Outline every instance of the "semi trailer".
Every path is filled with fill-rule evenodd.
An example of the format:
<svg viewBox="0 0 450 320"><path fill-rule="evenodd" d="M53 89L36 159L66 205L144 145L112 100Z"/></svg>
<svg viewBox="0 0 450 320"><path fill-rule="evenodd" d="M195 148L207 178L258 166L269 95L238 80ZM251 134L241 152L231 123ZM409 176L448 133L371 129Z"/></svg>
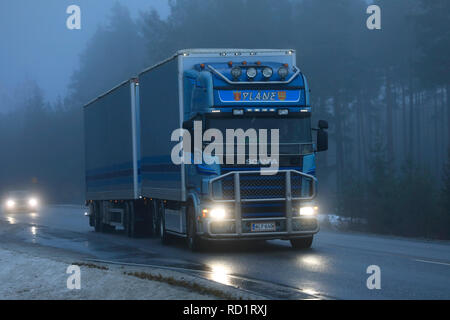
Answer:
<svg viewBox="0 0 450 320"><path fill-rule="evenodd" d="M189 49L178 51L172 56L144 70L133 78L123 82L85 105L84 111L86 204L89 209L89 223L96 231L123 230L129 237L144 234L159 236L164 243L175 236L186 238L189 248L196 250L213 241L257 239L289 239L294 248L310 247L314 236L319 230L314 199L317 192L315 153L328 149L327 122L320 119L317 128L312 128L309 90L306 78L296 64L295 50L265 49ZM313 130L318 138L313 143Z"/></svg>

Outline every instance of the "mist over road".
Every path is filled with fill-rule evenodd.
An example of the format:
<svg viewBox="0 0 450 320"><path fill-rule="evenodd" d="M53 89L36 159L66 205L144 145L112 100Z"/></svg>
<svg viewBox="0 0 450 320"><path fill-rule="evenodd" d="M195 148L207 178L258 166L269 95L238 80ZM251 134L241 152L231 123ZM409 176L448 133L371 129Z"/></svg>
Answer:
<svg viewBox="0 0 450 320"><path fill-rule="evenodd" d="M207 252L191 253L181 239L168 246L153 238L128 238L119 233L97 234L89 227L82 206L49 206L36 213L0 213L0 241L3 247L20 243L31 244L50 249L55 255L64 252L77 254L90 259L106 260L121 263L141 264L171 268L226 284L261 293L271 298L301 299L305 298L346 299L450 299L450 244L446 242L411 240L399 238L321 230L316 236L312 249L303 251L294 251L287 242L279 240L264 242L237 242L231 245L215 244ZM381 290L369 290L366 286L367 277L366 268L371 265L378 265L381 270Z"/></svg>

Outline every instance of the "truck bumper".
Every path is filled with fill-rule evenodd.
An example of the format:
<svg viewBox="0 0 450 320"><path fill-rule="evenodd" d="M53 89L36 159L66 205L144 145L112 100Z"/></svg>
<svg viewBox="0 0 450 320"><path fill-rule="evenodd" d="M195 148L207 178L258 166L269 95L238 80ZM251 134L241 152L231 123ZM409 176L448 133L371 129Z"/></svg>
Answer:
<svg viewBox="0 0 450 320"><path fill-rule="evenodd" d="M319 225L315 216L297 216L298 208L301 204L314 199L316 195L316 177L294 170L277 170L271 178L261 177L257 171L233 171L209 180L209 201L211 206L218 204L227 208L230 213L229 219L219 220L206 219L199 221L200 227L196 230L203 230L198 235L203 238L216 240L247 239L291 239L311 236L319 231ZM255 203L284 203L284 214L273 217L246 217L242 204ZM276 190L269 193L265 190ZM226 193L226 189L234 191ZM304 178L309 183L304 183ZM257 191L262 189L263 193Z"/></svg>
<svg viewBox="0 0 450 320"><path fill-rule="evenodd" d="M287 232L287 218L242 219L241 227L243 228L241 233L236 232L236 219L228 219L220 221L213 221L209 220L201 222L204 232L198 234L201 238L211 240L246 240L259 239L263 240L278 239L288 240L289 239L307 237L316 234L320 229L319 224L316 218L296 217L292 219L292 230ZM271 231L252 231L252 224L270 223L275 225L275 230Z"/></svg>

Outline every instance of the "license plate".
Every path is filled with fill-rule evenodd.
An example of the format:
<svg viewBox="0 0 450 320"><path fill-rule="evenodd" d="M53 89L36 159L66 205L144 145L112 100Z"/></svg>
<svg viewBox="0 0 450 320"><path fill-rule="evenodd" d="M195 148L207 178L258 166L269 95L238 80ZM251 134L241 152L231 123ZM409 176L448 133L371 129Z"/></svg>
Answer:
<svg viewBox="0 0 450 320"><path fill-rule="evenodd" d="M261 232L276 231L276 227L275 222L265 222L263 223L252 223L251 226L251 231L254 232Z"/></svg>

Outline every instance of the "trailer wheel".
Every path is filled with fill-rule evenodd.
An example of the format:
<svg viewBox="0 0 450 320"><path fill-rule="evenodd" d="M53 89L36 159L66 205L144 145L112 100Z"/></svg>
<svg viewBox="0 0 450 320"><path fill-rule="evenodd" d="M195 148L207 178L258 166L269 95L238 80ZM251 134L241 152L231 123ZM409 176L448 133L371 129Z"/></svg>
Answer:
<svg viewBox="0 0 450 320"><path fill-rule="evenodd" d="M152 200L151 209L152 209L151 212L152 219L151 220L152 226L151 224L152 232L152 236L159 237L160 237L160 218L161 216L159 208L159 204L158 200Z"/></svg>
<svg viewBox="0 0 450 320"><path fill-rule="evenodd" d="M94 202L93 206L94 210L94 228L95 232L103 232L102 213L102 212L100 209L100 205L98 202Z"/></svg>
<svg viewBox="0 0 450 320"><path fill-rule="evenodd" d="M124 205L125 215L124 220L126 235L129 237L135 237L136 235L135 216L133 208L134 207L127 202Z"/></svg>
<svg viewBox="0 0 450 320"><path fill-rule="evenodd" d="M162 243L165 244L169 244L170 242L170 236L166 231L165 224L164 211L164 207L161 203L158 205L159 211L159 231L159 235Z"/></svg>
<svg viewBox="0 0 450 320"><path fill-rule="evenodd" d="M191 251L201 251L203 248L201 239L196 235L196 230L195 211L194 207L191 203L187 209L187 242L188 246Z"/></svg>
<svg viewBox="0 0 450 320"><path fill-rule="evenodd" d="M305 249L310 248L313 242L313 236L309 236L311 237L304 238L290 239L291 246L295 249Z"/></svg>

